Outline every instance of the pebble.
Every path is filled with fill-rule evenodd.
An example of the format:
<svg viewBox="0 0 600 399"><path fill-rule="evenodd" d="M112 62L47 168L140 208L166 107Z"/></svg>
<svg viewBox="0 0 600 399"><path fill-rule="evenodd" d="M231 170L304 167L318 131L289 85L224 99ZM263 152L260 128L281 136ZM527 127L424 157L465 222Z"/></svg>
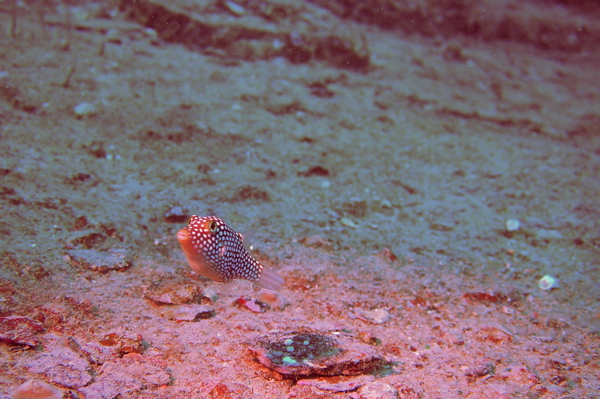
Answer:
<svg viewBox="0 0 600 399"><path fill-rule="evenodd" d="M160 311L165 318L176 321L188 321L193 322L211 318L216 314L213 308L205 305L192 304L190 305L176 305L163 307Z"/></svg>
<svg viewBox="0 0 600 399"><path fill-rule="evenodd" d="M390 316L388 310L378 308L373 310L362 310L358 313L362 318L373 324L383 324L388 321Z"/></svg>
<svg viewBox="0 0 600 399"><path fill-rule="evenodd" d="M87 116L91 116L95 114L97 110L95 106L94 105L90 103L84 102L74 107L73 110L74 114L79 118L85 117Z"/></svg>
<svg viewBox="0 0 600 399"><path fill-rule="evenodd" d="M261 302L254 298L247 296L243 296L234 301L234 304L238 306L243 307L255 313L262 313L266 311L269 307L269 305L265 303Z"/></svg>
<svg viewBox="0 0 600 399"><path fill-rule="evenodd" d="M122 355L132 353L141 354L144 348L142 335L128 331L120 331L118 332L113 332L106 335L101 339L99 343L104 346L115 347L118 354Z"/></svg>
<svg viewBox="0 0 600 399"><path fill-rule="evenodd" d="M539 287L540 289L545 291L560 287L559 286L559 280L556 278L550 275L544 275L539 281Z"/></svg>
<svg viewBox="0 0 600 399"><path fill-rule="evenodd" d="M12 395L12 399L63 399L63 391L42 381L31 379L13 390Z"/></svg>
<svg viewBox="0 0 600 399"><path fill-rule="evenodd" d="M345 217L342 217L340 220L341 223L346 226L349 227L353 228L357 228L358 226L356 223L349 218Z"/></svg>
<svg viewBox="0 0 600 399"><path fill-rule="evenodd" d="M258 299L260 302L265 303L269 305L271 309L276 310L283 310L287 306L287 302L285 298L284 298L282 294L276 291L269 290L265 290L259 293Z"/></svg>
<svg viewBox="0 0 600 399"><path fill-rule="evenodd" d="M377 381L372 381L362 386L358 391L360 399L397 399L399 398L397 390L391 385L383 382Z"/></svg>
<svg viewBox="0 0 600 399"><path fill-rule="evenodd" d="M516 219L507 219L505 223L505 227L506 231L511 232L518 231L521 225L520 221Z"/></svg>

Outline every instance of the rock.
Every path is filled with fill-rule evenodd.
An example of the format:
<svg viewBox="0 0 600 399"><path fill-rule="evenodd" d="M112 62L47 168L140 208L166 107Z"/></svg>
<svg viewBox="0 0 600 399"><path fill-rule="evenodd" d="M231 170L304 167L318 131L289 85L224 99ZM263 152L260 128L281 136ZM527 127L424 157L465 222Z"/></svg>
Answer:
<svg viewBox="0 0 600 399"><path fill-rule="evenodd" d="M229 381L225 380L218 383L209 393L209 398L214 399L243 399L252 398L253 392L252 388L247 385Z"/></svg>
<svg viewBox="0 0 600 399"><path fill-rule="evenodd" d="M361 376L349 378L347 377L339 377L308 379L299 380L297 385L306 385L313 386L319 389L328 391L339 392L347 392L355 390L367 383L373 381L376 377L369 375L365 376Z"/></svg>
<svg viewBox="0 0 600 399"><path fill-rule="evenodd" d="M269 305L248 296L243 296L234 301L234 304L239 307L245 308L255 313L262 313L269 309Z"/></svg>
<svg viewBox="0 0 600 399"><path fill-rule="evenodd" d="M545 291L560 287L559 286L559 280L556 278L550 275L545 275L540 279L538 284L540 289Z"/></svg>
<svg viewBox="0 0 600 399"><path fill-rule="evenodd" d="M496 327L483 327L475 334L475 338L479 341L483 342L485 341L492 342L498 344L512 342L513 338L510 334L503 330Z"/></svg>
<svg viewBox="0 0 600 399"><path fill-rule="evenodd" d="M186 222L189 217L189 213L180 206L173 207L164 214L164 218L165 222L170 223L182 223Z"/></svg>
<svg viewBox="0 0 600 399"><path fill-rule="evenodd" d="M106 273L110 271L123 271L127 269L131 266L130 258L127 250L123 249L113 249L106 251L87 249L79 249L66 251L66 259L71 266L92 270L101 273Z"/></svg>
<svg viewBox="0 0 600 399"><path fill-rule="evenodd" d="M30 372L42 374L49 378L51 382L58 384L62 386L74 389L85 386L92 381L91 368L88 362L68 347L59 347L47 353L42 353L30 360L26 364Z"/></svg>
<svg viewBox="0 0 600 399"><path fill-rule="evenodd" d="M75 231L70 234L66 241L68 248L75 248L77 247L87 249L92 249L101 245L107 240L107 236L104 233L97 229L91 228Z"/></svg>
<svg viewBox="0 0 600 399"><path fill-rule="evenodd" d="M321 333L313 330L305 329L304 331L276 332L259 337L250 343L249 349L263 365L281 374L293 377L312 375L332 376L343 375L357 375L379 371L391 367L391 363L378 354L374 347L363 343L345 334Z"/></svg>
<svg viewBox="0 0 600 399"><path fill-rule="evenodd" d="M201 293L198 285L190 281L180 279L163 282L163 281L154 284L149 287L145 294L146 298L160 304L168 304L177 305L193 303L201 301Z"/></svg>
<svg viewBox="0 0 600 399"><path fill-rule="evenodd" d="M163 307L160 311L163 316L164 317L170 320L181 321L197 321L214 317L216 313L211 307L204 305L192 304L190 305L176 305Z"/></svg>
<svg viewBox="0 0 600 399"><path fill-rule="evenodd" d="M63 391L42 381L31 379L13 390L12 395L12 399L63 399Z"/></svg>
<svg viewBox="0 0 600 399"><path fill-rule="evenodd" d="M264 290L259 293L258 299L260 302L265 303L269 305L271 309L278 310L283 310L287 306L287 302L285 298L284 298L282 294L276 291L268 290Z"/></svg>
<svg viewBox="0 0 600 399"><path fill-rule="evenodd" d="M85 102L83 102L73 108L74 113L77 118L81 118L94 115L97 111L97 108L93 104Z"/></svg>
<svg viewBox="0 0 600 399"><path fill-rule="evenodd" d="M373 310L361 310L359 313L360 317L364 319L373 324L383 324L388 321L390 316L388 311L384 309L375 309Z"/></svg>
<svg viewBox="0 0 600 399"><path fill-rule="evenodd" d="M360 396L360 399L397 399L399 398L397 390L391 385L380 381L374 381L366 384L361 387L358 392Z"/></svg>
<svg viewBox="0 0 600 399"><path fill-rule="evenodd" d="M45 328L42 323L24 316L9 316L5 317L0 317L0 341L15 345L21 345L34 346L40 343L36 336L45 332Z"/></svg>
<svg viewBox="0 0 600 399"><path fill-rule="evenodd" d="M144 348L142 335L128 331L120 331L118 332L112 332L104 336L99 343L104 346L115 347L116 351L119 355L130 354L130 353L141 354Z"/></svg>

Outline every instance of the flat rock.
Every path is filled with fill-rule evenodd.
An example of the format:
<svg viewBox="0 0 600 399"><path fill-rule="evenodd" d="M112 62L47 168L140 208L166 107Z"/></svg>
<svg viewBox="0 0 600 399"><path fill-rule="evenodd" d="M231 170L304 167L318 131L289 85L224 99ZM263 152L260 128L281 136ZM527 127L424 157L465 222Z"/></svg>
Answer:
<svg viewBox="0 0 600 399"><path fill-rule="evenodd" d="M165 306L160 309L161 314L166 318L170 320L181 321L198 321L214 317L216 313L213 308L205 305L193 304L187 305L179 305Z"/></svg>
<svg viewBox="0 0 600 399"><path fill-rule="evenodd" d="M45 332L45 327L39 322L24 316L15 316L0 317L0 341L15 345L21 345L34 346L39 344L41 342L37 339L37 335Z"/></svg>
<svg viewBox="0 0 600 399"><path fill-rule="evenodd" d="M313 386L319 389L334 392L347 392L352 391L374 380L376 378L371 375L362 375L355 377L342 377L338 376L329 378L319 378L303 379L298 381L298 385L304 385Z"/></svg>
<svg viewBox="0 0 600 399"><path fill-rule="evenodd" d="M147 358L135 355L127 355L122 358L116 358L103 364L99 369L95 379L91 384L79 390L88 398L108 399L138 397L133 395L134 392L144 389L150 389L169 384L173 380L166 364L157 359Z"/></svg>
<svg viewBox="0 0 600 399"><path fill-rule="evenodd" d="M130 257L128 251L124 249L113 249L104 251L89 249L75 249L66 251L67 260L72 266L80 268L89 269L101 273L106 273L110 271L123 271L129 268L131 265Z"/></svg>
<svg viewBox="0 0 600 399"><path fill-rule="evenodd" d="M268 334L260 337L251 342L249 349L263 365L281 374L294 377L315 375L330 376L367 374L391 368L391 363L378 353L375 348L342 333L323 333L312 330L306 329L302 331L280 332Z"/></svg>
<svg viewBox="0 0 600 399"><path fill-rule="evenodd" d="M92 381L91 368L88 362L68 347L62 347L53 350L47 353L42 353L30 360L27 364L29 371L41 374L47 376L51 382L70 388L76 389L84 386L88 384Z"/></svg>

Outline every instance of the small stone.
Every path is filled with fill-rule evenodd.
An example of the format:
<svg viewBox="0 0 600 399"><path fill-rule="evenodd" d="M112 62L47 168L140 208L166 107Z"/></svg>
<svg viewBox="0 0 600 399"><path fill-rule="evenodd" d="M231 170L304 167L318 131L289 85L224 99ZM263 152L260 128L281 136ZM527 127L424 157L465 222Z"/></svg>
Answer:
<svg viewBox="0 0 600 399"><path fill-rule="evenodd" d="M238 4L230 1L224 1L223 3L226 8L235 15L240 16L244 15L246 12L245 8Z"/></svg>
<svg viewBox="0 0 600 399"><path fill-rule="evenodd" d="M559 280L556 278L550 275L544 275L539 281L539 287L540 289L545 291L560 287L559 286Z"/></svg>
<svg viewBox="0 0 600 399"><path fill-rule="evenodd" d="M389 312L384 309L375 309L370 311L364 310L360 311L360 316L364 319L368 321L373 324L383 324L389 320Z"/></svg>
<svg viewBox="0 0 600 399"><path fill-rule="evenodd" d="M73 108L73 111L76 116L76 117L81 118L94 115L97 111L96 107L92 104L85 102L78 105Z"/></svg>
<svg viewBox="0 0 600 399"><path fill-rule="evenodd" d="M13 390L12 395L12 399L63 399L63 391L42 381L31 379Z"/></svg>
<svg viewBox="0 0 600 399"><path fill-rule="evenodd" d="M206 302L214 303L218 300L219 296L216 292L216 291L209 289L211 288L208 288L204 289L201 295L202 299L202 303L208 303Z"/></svg>
<svg viewBox="0 0 600 399"><path fill-rule="evenodd" d="M193 305L181 305L165 306L160 310L162 315L169 320L182 321L188 321L193 322L214 317L216 313L213 309L205 305L191 304Z"/></svg>
<svg viewBox="0 0 600 399"><path fill-rule="evenodd" d="M101 273L106 273L110 271L123 271L129 268L131 265L128 251L124 249L113 249L106 251L87 249L81 249L79 250L72 250L66 251L67 259L68 263L75 267L84 268L92 270Z"/></svg>
<svg viewBox="0 0 600 399"><path fill-rule="evenodd" d="M511 232L513 232L518 231L521 225L520 221L516 219L508 219L505 223L505 227L506 231Z"/></svg>
<svg viewBox="0 0 600 399"><path fill-rule="evenodd" d="M398 393L396 389L391 385L383 382L377 381L372 381L362 386L359 390L360 399L398 399Z"/></svg>
<svg viewBox="0 0 600 399"><path fill-rule="evenodd" d="M340 220L341 223L346 226L349 227L353 228L357 228L358 226L356 223L349 218L345 217L342 217Z"/></svg>
<svg viewBox="0 0 600 399"><path fill-rule="evenodd" d="M255 313L262 313L266 311L269 307L269 305L248 296L242 296L235 301L234 304L240 307L243 307Z"/></svg>
<svg viewBox="0 0 600 399"><path fill-rule="evenodd" d="M259 293L258 299L260 302L265 303L269 305L271 309L278 310L282 310L286 307L287 303L285 299L282 294L276 291L269 290L265 290Z"/></svg>

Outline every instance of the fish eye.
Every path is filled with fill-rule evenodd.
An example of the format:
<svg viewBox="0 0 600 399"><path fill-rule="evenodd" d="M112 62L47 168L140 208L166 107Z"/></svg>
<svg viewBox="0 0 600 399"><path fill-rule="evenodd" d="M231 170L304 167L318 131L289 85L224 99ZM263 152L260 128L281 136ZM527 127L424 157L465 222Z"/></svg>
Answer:
<svg viewBox="0 0 600 399"><path fill-rule="evenodd" d="M218 224L214 221L212 221L209 226L210 230L212 231L216 231L218 226L216 225Z"/></svg>

